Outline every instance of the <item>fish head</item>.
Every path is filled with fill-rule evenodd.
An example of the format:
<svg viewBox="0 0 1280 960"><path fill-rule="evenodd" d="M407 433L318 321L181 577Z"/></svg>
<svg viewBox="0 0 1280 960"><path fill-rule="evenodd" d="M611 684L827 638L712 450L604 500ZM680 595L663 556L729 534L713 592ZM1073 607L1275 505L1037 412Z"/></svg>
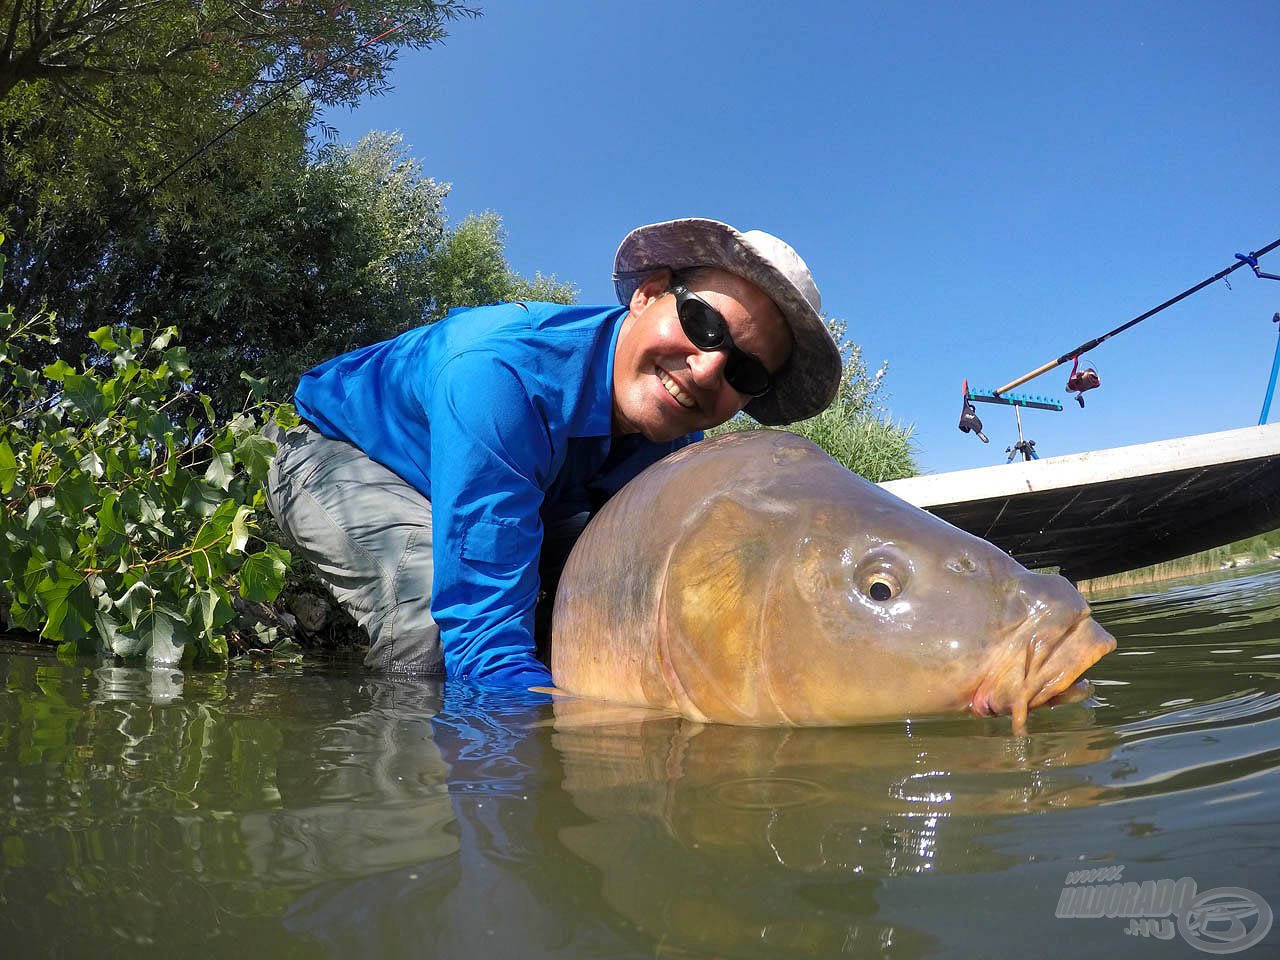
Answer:
<svg viewBox="0 0 1280 960"><path fill-rule="evenodd" d="M917 508L851 473L815 449L794 466L798 484L772 484L767 495L744 485L710 503L673 555L664 592L660 664L676 705L693 718L743 724L838 725L966 710L979 715L1011 714L1020 729L1028 709L1080 691L1073 686L1084 671L1115 646L1114 639L1093 620L1087 603L1065 578L1028 571L1000 549Z"/></svg>
<svg viewBox="0 0 1280 960"><path fill-rule="evenodd" d="M910 716L967 709L978 715L1010 714L1021 729L1028 709L1081 693L1076 683L1086 669L1115 647L1115 641L1093 618L1087 602L1065 577L1029 571L999 548L902 501L877 486L860 480L845 496L811 504L811 522L796 542L790 583L776 582L769 617L777 642L770 644L770 671L775 689L790 689L787 709L797 722L819 722L821 717L849 720Z"/></svg>

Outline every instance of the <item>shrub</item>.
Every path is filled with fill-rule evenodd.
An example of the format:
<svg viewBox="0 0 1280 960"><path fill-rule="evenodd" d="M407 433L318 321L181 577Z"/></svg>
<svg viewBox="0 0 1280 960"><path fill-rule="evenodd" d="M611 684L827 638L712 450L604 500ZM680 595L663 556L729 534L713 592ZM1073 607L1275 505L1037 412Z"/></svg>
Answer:
<svg viewBox="0 0 1280 960"><path fill-rule="evenodd" d="M874 375L869 375L859 347L846 338L846 323L838 320L826 320L844 359L841 381L835 400L828 408L813 418L779 428L809 439L853 472L877 483L912 476L918 472L914 460L911 438L913 427L892 421L880 404L879 397L887 370L887 363L882 365ZM709 431L709 435L762 428L743 414L721 427Z"/></svg>
<svg viewBox="0 0 1280 960"><path fill-rule="evenodd" d="M208 398L187 386L192 371L175 327L153 332L134 327L100 328L90 335L99 350L76 367L59 360L37 372L22 363L27 350L47 348L56 338L51 316L43 313L21 324L7 311L0 313L6 340L0 350L0 594L11 626L38 632L68 651L106 653L158 663L226 660L236 621L232 593L250 601L270 601L279 592L290 557L285 549L256 537L258 515L266 503L262 483L276 447L258 432L269 417L287 427L297 422L291 407L254 402L227 424L218 424ZM265 385L250 381L256 398Z"/></svg>

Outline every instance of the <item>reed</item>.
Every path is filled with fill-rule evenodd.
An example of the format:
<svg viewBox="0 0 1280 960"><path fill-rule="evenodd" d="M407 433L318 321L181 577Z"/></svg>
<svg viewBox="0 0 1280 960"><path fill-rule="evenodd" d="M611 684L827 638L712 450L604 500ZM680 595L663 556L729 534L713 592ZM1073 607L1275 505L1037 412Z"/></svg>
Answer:
<svg viewBox="0 0 1280 960"><path fill-rule="evenodd" d="M1205 574L1236 566L1246 566L1280 557L1280 529L1179 558L1103 577L1080 581L1076 587L1087 596L1108 591L1184 577Z"/></svg>

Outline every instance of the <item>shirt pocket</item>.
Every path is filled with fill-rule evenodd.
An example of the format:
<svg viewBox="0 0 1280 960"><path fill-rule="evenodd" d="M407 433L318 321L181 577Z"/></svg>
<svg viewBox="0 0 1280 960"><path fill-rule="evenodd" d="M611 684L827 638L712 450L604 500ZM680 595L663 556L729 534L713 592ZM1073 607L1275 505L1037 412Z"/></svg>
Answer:
<svg viewBox="0 0 1280 960"><path fill-rule="evenodd" d="M531 530L514 520L498 520L478 519L468 526L463 536L460 551L462 559L477 562L509 565L531 563L536 559L540 544L540 535L536 529Z"/></svg>

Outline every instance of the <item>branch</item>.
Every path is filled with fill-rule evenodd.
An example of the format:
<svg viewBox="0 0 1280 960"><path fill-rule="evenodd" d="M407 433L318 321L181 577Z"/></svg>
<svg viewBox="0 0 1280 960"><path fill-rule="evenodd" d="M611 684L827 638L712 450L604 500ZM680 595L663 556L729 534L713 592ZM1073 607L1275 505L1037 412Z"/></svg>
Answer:
<svg viewBox="0 0 1280 960"><path fill-rule="evenodd" d="M17 30L21 20L22 5L21 0L14 0L14 5L9 27L6 37L3 50L6 60L11 59L11 53L14 47Z"/></svg>

